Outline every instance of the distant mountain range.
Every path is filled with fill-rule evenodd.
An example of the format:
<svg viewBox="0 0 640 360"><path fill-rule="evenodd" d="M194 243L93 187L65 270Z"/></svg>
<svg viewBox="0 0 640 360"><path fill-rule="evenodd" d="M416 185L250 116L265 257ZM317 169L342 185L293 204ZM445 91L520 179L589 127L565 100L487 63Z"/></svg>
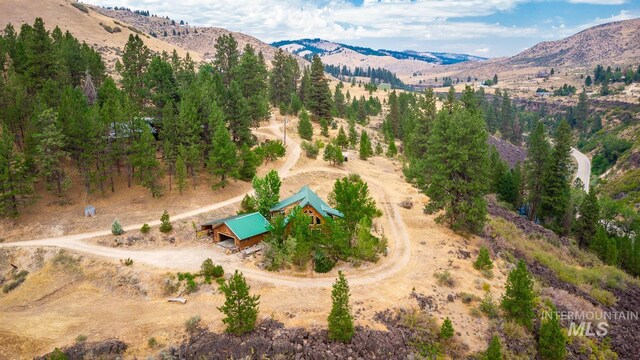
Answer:
<svg viewBox="0 0 640 360"><path fill-rule="evenodd" d="M328 41L317 38L315 39L285 40L272 43L271 45L285 50L293 54L303 57L309 57L316 54L320 56L324 63L338 66L357 67L370 67L375 68L380 67L398 73L409 73L422 70L434 65L448 65L471 61L482 61L486 58L464 54L433 52L420 52L412 50L399 51L362 47Z"/></svg>

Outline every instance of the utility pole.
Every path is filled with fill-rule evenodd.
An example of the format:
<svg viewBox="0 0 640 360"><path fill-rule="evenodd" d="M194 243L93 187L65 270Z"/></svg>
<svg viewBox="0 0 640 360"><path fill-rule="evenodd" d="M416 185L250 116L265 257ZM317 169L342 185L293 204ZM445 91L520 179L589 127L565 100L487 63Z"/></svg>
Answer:
<svg viewBox="0 0 640 360"><path fill-rule="evenodd" d="M286 129L287 123L287 116L285 116L284 119L283 136L284 136L283 143L284 146L286 146L286 133L287 127Z"/></svg>

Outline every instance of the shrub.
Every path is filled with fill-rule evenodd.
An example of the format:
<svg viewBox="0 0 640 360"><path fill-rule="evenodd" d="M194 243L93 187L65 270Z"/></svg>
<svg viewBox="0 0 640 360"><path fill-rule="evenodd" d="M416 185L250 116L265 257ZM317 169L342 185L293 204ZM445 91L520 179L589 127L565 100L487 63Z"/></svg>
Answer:
<svg viewBox="0 0 640 360"><path fill-rule="evenodd" d="M150 231L150 227L149 225L145 223L141 228L140 231L142 234L148 234Z"/></svg>
<svg viewBox="0 0 640 360"><path fill-rule="evenodd" d="M134 261L130 258L128 258L126 259L120 261L126 266L130 266L133 265Z"/></svg>
<svg viewBox="0 0 640 360"><path fill-rule="evenodd" d="M13 281L12 281L8 283L3 286L3 293L8 293L16 288L20 285L26 280L26 276L28 275L28 271L24 270L21 271L13 275Z"/></svg>
<svg viewBox="0 0 640 360"><path fill-rule="evenodd" d="M87 340L87 336L86 336L82 334L81 334L77 336L75 340L77 344L78 343L83 343Z"/></svg>
<svg viewBox="0 0 640 360"><path fill-rule="evenodd" d="M481 299L477 296L476 295L464 292L462 292L458 294L458 295L462 302L466 304L469 304L474 301L480 300Z"/></svg>
<svg viewBox="0 0 640 360"><path fill-rule="evenodd" d="M479 310L483 313L488 317L492 319L498 317L498 307L494 301L492 295L488 292L487 292L482 300L479 305Z"/></svg>
<svg viewBox="0 0 640 360"><path fill-rule="evenodd" d="M327 257L325 253L321 251L316 251L314 255L314 270L319 273L326 273L330 271L335 265L335 261L328 257Z"/></svg>
<svg viewBox="0 0 640 360"><path fill-rule="evenodd" d="M155 337L149 337L147 343L148 348L154 348L158 346L158 342Z"/></svg>
<svg viewBox="0 0 640 360"><path fill-rule="evenodd" d="M195 315L187 320L186 322L185 320L185 328L187 332L187 333L192 334L197 331L200 327L201 318L200 315Z"/></svg>
<svg viewBox="0 0 640 360"><path fill-rule="evenodd" d="M209 258L208 258L202 263L201 268L201 273L203 276L211 278L211 277L216 278L222 277L224 275L224 271L221 265L215 265L211 259Z"/></svg>
<svg viewBox="0 0 640 360"><path fill-rule="evenodd" d="M77 9L85 13L89 13L89 10L84 4L76 2L72 2L71 5Z"/></svg>
<svg viewBox="0 0 640 360"><path fill-rule="evenodd" d="M163 233L168 233L172 231L172 226L170 222L169 214L168 214L167 210L165 210L162 215L160 221L161 219L161 224L159 230Z"/></svg>
<svg viewBox="0 0 640 360"><path fill-rule="evenodd" d="M488 249L484 246L482 246L479 251L479 253L478 257L474 263L473 266L478 270L489 270L493 268L493 263L490 257Z"/></svg>
<svg viewBox="0 0 640 360"><path fill-rule="evenodd" d="M112 225L112 227L111 231L114 236L118 236L124 234L125 232L120 223L116 220L115 220Z"/></svg>
<svg viewBox="0 0 640 360"><path fill-rule="evenodd" d="M55 348L53 352L50 354L49 355L49 360L69 360L69 356L61 350L59 348Z"/></svg>
<svg viewBox="0 0 640 360"><path fill-rule="evenodd" d="M304 141L303 141L301 145L307 157L314 159L318 158L319 150L318 146L310 142Z"/></svg>
<svg viewBox="0 0 640 360"><path fill-rule="evenodd" d="M434 276L437 280L438 284L442 286L453 287L455 286L455 281L448 270L446 270L442 272L436 272L435 271Z"/></svg>

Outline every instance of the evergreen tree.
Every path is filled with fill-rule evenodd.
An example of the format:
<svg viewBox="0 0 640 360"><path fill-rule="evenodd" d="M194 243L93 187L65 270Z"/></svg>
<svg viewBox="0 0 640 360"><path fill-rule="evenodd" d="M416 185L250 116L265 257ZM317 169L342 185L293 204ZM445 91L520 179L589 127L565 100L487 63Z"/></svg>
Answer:
<svg viewBox="0 0 640 360"><path fill-rule="evenodd" d="M330 143L325 146L325 149L323 155L323 160L330 162L332 165L336 165L341 164L344 162L344 156L343 156L341 148L338 146Z"/></svg>
<svg viewBox="0 0 640 360"><path fill-rule="evenodd" d="M240 150L240 159L242 164L240 168L238 173L241 180L248 181L252 180L256 174L257 167L260 165L261 161L259 157L255 151L251 150L247 144L244 144Z"/></svg>
<svg viewBox="0 0 640 360"><path fill-rule="evenodd" d="M324 67L320 58L318 55L314 55L312 62L310 76L310 91L308 99L304 99L308 109L318 118L327 120L331 120L331 113L332 105L331 100L332 96L329 88L328 81L324 75Z"/></svg>
<svg viewBox="0 0 640 360"><path fill-rule="evenodd" d="M344 130L343 126L340 126L337 137L336 138L334 143L342 149L348 148L349 144L349 140Z"/></svg>
<svg viewBox="0 0 640 360"><path fill-rule="evenodd" d="M532 320L534 316L534 310L533 312L534 303L533 280L523 260L519 260L516 267L509 273L506 285L506 291L503 297L501 305L509 317L514 319L517 322L529 328L532 328Z"/></svg>
<svg viewBox="0 0 640 360"><path fill-rule="evenodd" d="M615 266L619 266L619 259L618 246L616 238L612 236L608 239L606 247L606 253L604 258L604 262L609 265Z"/></svg>
<svg viewBox="0 0 640 360"><path fill-rule="evenodd" d="M485 246L481 246L478 257L474 263L473 265L475 269L482 270L489 270L493 268L493 263L490 257L489 251L488 250Z"/></svg>
<svg viewBox="0 0 640 360"><path fill-rule="evenodd" d="M494 334L485 354L485 360L503 360L503 359L500 340L498 336Z"/></svg>
<svg viewBox="0 0 640 360"><path fill-rule="evenodd" d="M65 137L56 124L57 120L57 114L50 109L42 112L38 117L38 122L42 129L40 134L34 134L38 145L36 146L37 158L36 157L39 172L43 177L48 190L55 188L57 196L62 196L63 192L67 190L71 184L71 180L66 174L63 165L63 160L67 159L69 154L65 151L66 141Z"/></svg>
<svg viewBox="0 0 640 360"><path fill-rule="evenodd" d="M124 234L125 232L120 223L116 220L112 223L112 230L111 228L112 235L117 236Z"/></svg>
<svg viewBox="0 0 640 360"><path fill-rule="evenodd" d="M525 164L525 168L527 183L529 210L529 220L536 221L542 201L544 186L544 181L547 163L549 160L549 143L546 139L543 123L538 122L535 127L530 136L527 148L528 154Z"/></svg>
<svg viewBox="0 0 640 360"><path fill-rule="evenodd" d="M242 92L239 85L236 81L232 81L226 95L226 102L225 113L228 126L234 142L239 145L252 143L252 135L250 130L251 122L250 111L246 99L242 96Z"/></svg>
<svg viewBox="0 0 640 360"><path fill-rule="evenodd" d="M451 322L449 318L447 317L442 324L439 335L441 339L446 340L447 340L453 337L455 333L454 329Z"/></svg>
<svg viewBox="0 0 640 360"><path fill-rule="evenodd" d="M597 228L596 233L589 246L591 250L595 253L603 260L605 260L607 252L607 247L609 242L609 238L607 233L605 229L601 224Z"/></svg>
<svg viewBox="0 0 640 360"><path fill-rule="evenodd" d="M161 182L163 175L161 165L156 156L156 151L155 142L149 126L145 123L141 123L136 126L141 127L142 135L134 141L131 147L130 164L135 171L134 176L139 181L140 185L150 190L154 198L158 198L162 196L163 188Z"/></svg>
<svg viewBox="0 0 640 360"><path fill-rule="evenodd" d="M306 110L302 110L299 116L298 132L301 138L307 140L311 140L313 135L313 127L308 114Z"/></svg>
<svg viewBox="0 0 640 360"><path fill-rule="evenodd" d="M586 94L585 90L583 89L579 96L579 100L574 112L575 119L577 128L581 130L586 130L588 123L587 121L589 116L589 101Z"/></svg>
<svg viewBox="0 0 640 360"><path fill-rule="evenodd" d="M220 289L225 296L225 303L217 309L225 315L222 321L227 326L225 331L235 335L241 335L251 331L255 328L259 306L260 295L250 295L250 288L247 284L243 275L236 270L234 274L225 282L221 283Z"/></svg>
<svg viewBox="0 0 640 360"><path fill-rule="evenodd" d="M237 149L236 145L232 142L231 137L224 124L219 120L215 126L212 142L212 150L210 151L207 165L209 170L212 175L221 177L220 183L217 186L225 187L229 176L235 178L237 177L238 166Z"/></svg>
<svg viewBox="0 0 640 360"><path fill-rule="evenodd" d="M276 53L272 62L272 69L269 77L270 87L270 96L271 102L274 106L283 102L286 103L293 103L292 94L296 94L298 78L300 77L300 71L298 63L293 57L288 55L281 49L277 49ZM301 98L296 95L298 102Z"/></svg>
<svg viewBox="0 0 640 360"><path fill-rule="evenodd" d="M321 120L320 118L321 135L325 137L329 137L328 122L326 119L322 118Z"/></svg>
<svg viewBox="0 0 640 360"><path fill-rule="evenodd" d="M359 155L360 159L365 160L374 154L373 153L372 146L366 131L364 129L361 134L360 142Z"/></svg>
<svg viewBox="0 0 640 360"><path fill-rule="evenodd" d="M590 87L591 87L593 83L592 79L590 75L588 75L585 79L585 86Z"/></svg>
<svg viewBox="0 0 640 360"><path fill-rule="evenodd" d="M332 308L328 318L328 333L329 340L349 343L354 334L354 330L353 319L349 302L349 286L343 273L339 270L338 274L338 278L333 286L332 295Z"/></svg>
<svg viewBox="0 0 640 360"><path fill-rule="evenodd" d="M270 208L279 202L281 181L278 174L275 170L272 170L262 178L254 177L252 183L255 194L257 208L260 213L267 218L270 217Z"/></svg>
<svg viewBox="0 0 640 360"><path fill-rule="evenodd" d="M217 38L214 46L216 50L215 58L213 64L222 75L223 81L226 86L229 86L234 78L234 70L239 61L239 54L237 42L232 34L224 34Z"/></svg>
<svg viewBox="0 0 640 360"><path fill-rule="evenodd" d="M494 74L493 80L493 84L496 85L498 84L498 75L496 74Z"/></svg>
<svg viewBox="0 0 640 360"><path fill-rule="evenodd" d="M165 209L160 219L161 223L159 229L162 233L166 233L171 232L173 228L171 222L170 223L170 218L168 213Z"/></svg>
<svg viewBox="0 0 640 360"><path fill-rule="evenodd" d="M184 161L182 157L178 155L176 160L175 167L176 185L181 195L186 187L187 175L187 169Z"/></svg>
<svg viewBox="0 0 640 360"><path fill-rule="evenodd" d="M456 108L452 114L445 111L440 112L433 125L428 141L429 150L425 158L425 167L431 170L423 184L429 184L421 190L431 199L425 209L429 214L444 210L444 214L438 217L439 221L446 221L453 229L476 232L481 230L486 219L486 201L484 197L487 191L486 179L488 174L488 155L487 134L482 117L478 114L471 114L461 108Z"/></svg>
<svg viewBox="0 0 640 360"><path fill-rule="evenodd" d="M397 148L395 143L395 139L393 135L390 135L389 143L386 154L387 157L391 157L392 158L396 156L397 154Z"/></svg>
<svg viewBox="0 0 640 360"><path fill-rule="evenodd" d="M242 94L247 101L249 115L254 125L258 125L259 121L267 117L268 111L267 77L268 73L261 52L257 56L254 49L250 44L247 44L238 64L235 69L235 78L241 89Z"/></svg>
<svg viewBox="0 0 640 360"><path fill-rule="evenodd" d="M342 92L342 83L341 81L338 85L337 83L335 90L333 98L334 108L336 116L341 117L345 117L346 111L346 105L344 95Z"/></svg>
<svg viewBox="0 0 640 360"><path fill-rule="evenodd" d="M400 121L401 123L398 100L398 97L395 90L389 94L388 102L389 108L389 112L386 117L385 121L390 127L393 136L396 137L400 135Z"/></svg>
<svg viewBox="0 0 640 360"><path fill-rule="evenodd" d="M579 208L579 216L576 222L575 236L578 241L579 246L583 248L588 247L596 234L598 225L600 218L599 214L600 210L595 190L592 186L587 196L583 200Z"/></svg>
<svg viewBox="0 0 640 360"><path fill-rule="evenodd" d="M358 142L358 134L355 127L355 121L351 120L350 122L349 120L349 135L348 133L349 143L350 147L355 148Z"/></svg>
<svg viewBox="0 0 640 360"><path fill-rule="evenodd" d="M383 150L382 146L380 142L377 142L376 144L375 151L375 155L378 156L379 156L383 154Z"/></svg>
<svg viewBox="0 0 640 360"><path fill-rule="evenodd" d="M33 173L29 168L23 154L17 151L14 146L13 135L5 125L0 128L0 218L5 216L12 217L18 215L18 206L28 202L33 192L32 181L33 183Z"/></svg>
<svg viewBox="0 0 640 360"><path fill-rule="evenodd" d="M566 357L566 345L567 339L565 334L562 330L559 319L554 307L552 306L549 311L551 315L549 319L541 321L538 344L538 352L541 358L545 360L564 360Z"/></svg>
<svg viewBox="0 0 640 360"><path fill-rule="evenodd" d="M130 34L122 56L122 64L117 63L116 68L122 77L122 84L124 90L140 111L142 108L146 93L145 78L145 74L149 65L150 59L150 51L138 35Z"/></svg>
<svg viewBox="0 0 640 360"><path fill-rule="evenodd" d="M541 207L541 212L546 224L553 229L566 234L568 230L563 224L563 218L566 212L570 202L571 159L571 148L572 140L570 128L566 121L561 121L554 136L554 147L545 169L543 181L543 189Z"/></svg>

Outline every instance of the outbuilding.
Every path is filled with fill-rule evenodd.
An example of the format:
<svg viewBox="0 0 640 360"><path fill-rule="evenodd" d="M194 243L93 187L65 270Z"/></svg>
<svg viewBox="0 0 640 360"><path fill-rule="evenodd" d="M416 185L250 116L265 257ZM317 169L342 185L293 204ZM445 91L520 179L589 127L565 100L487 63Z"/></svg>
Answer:
<svg viewBox="0 0 640 360"><path fill-rule="evenodd" d="M213 241L227 248L233 248L237 250L242 250L246 248L257 244L264 240L264 236L269 230L270 225L266 218L258 212L243 214L233 216L205 223L201 225L201 231L212 237Z"/></svg>

